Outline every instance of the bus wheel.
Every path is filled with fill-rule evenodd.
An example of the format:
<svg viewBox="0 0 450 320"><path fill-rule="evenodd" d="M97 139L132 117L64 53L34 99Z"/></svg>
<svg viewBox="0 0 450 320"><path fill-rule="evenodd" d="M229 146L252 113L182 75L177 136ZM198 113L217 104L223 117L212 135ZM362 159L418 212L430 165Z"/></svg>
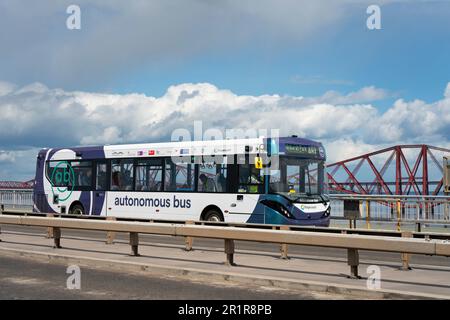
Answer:
<svg viewBox="0 0 450 320"><path fill-rule="evenodd" d="M76 204L72 206L69 213L75 215L84 215L84 209L82 205L80 204Z"/></svg>
<svg viewBox="0 0 450 320"><path fill-rule="evenodd" d="M222 222L224 221L223 217L221 213L213 209L214 210L210 210L206 213L205 218L206 221L215 222Z"/></svg>

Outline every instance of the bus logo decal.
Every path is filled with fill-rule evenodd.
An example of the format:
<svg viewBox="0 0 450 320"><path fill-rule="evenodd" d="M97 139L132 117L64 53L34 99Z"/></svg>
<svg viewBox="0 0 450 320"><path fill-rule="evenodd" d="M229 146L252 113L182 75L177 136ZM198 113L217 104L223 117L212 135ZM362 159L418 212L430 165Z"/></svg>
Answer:
<svg viewBox="0 0 450 320"><path fill-rule="evenodd" d="M74 171L72 167L69 162L65 161L59 161L53 170L50 180L51 188L54 196L56 191L63 194L63 197L59 197L59 201L64 201L68 199L71 195L73 191L74 187L75 176ZM70 182L72 182L70 185L71 187L70 192L68 187L61 187L61 185L69 185ZM61 171L57 169L64 166Z"/></svg>

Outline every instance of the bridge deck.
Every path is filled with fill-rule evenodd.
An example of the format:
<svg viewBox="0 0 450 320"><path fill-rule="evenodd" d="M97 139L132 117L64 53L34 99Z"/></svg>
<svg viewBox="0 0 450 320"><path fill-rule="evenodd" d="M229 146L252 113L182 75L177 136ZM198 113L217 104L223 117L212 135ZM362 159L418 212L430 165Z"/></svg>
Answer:
<svg viewBox="0 0 450 320"><path fill-rule="evenodd" d="M105 244L104 233L99 232L69 231L63 234L62 249L51 248L52 240L44 237L42 228L30 228L4 227L0 236L0 255L20 255L45 260L51 258L56 262L67 264L87 264L102 268L118 268L132 272L139 272L143 270L156 274L170 275L204 281L218 281L231 280L271 286L344 293L361 297L390 297L389 291L446 296L450 298L450 262L447 258L429 257L421 256L419 263L412 263L413 271L400 271L401 261L397 254L384 254L380 257L380 253L361 253L360 273L363 279L357 280L347 278L348 270L345 256L316 248L305 249L303 254L300 247L290 254L291 260L279 260L278 247L268 244L258 244L258 250L248 250L242 243L237 243L235 261L238 266L232 267L224 265L222 241L208 242L194 242L194 251L188 252L184 251L183 239L163 236L154 236L142 237L140 243L140 257L131 257L128 241L121 237L112 245ZM373 263L381 267L381 289L385 294L376 294L372 291L367 291L367 267Z"/></svg>

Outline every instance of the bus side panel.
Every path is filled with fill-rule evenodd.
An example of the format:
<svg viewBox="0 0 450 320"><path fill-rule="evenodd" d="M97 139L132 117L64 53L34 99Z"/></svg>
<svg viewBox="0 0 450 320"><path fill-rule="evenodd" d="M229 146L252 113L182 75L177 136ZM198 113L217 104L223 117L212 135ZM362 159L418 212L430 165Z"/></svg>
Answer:
<svg viewBox="0 0 450 320"><path fill-rule="evenodd" d="M106 209L107 205L107 201L106 200L108 196L108 192L106 191L94 191L92 196L93 198L93 204L92 215L105 216L107 215L107 211Z"/></svg>
<svg viewBox="0 0 450 320"><path fill-rule="evenodd" d="M226 222L245 223L254 212L258 201L259 195L245 195L244 200L238 203L236 194L206 193L168 193L163 192L159 193L143 192L115 192L109 191L106 202L108 207L107 216L134 218L156 219L179 220L200 220L201 214L205 208L211 205L217 206L222 212Z"/></svg>

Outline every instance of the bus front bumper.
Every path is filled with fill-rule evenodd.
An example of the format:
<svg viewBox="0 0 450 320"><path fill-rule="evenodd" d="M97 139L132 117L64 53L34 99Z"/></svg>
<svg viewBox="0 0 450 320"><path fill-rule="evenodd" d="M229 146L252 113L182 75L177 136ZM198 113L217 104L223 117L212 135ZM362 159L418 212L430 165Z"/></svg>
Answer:
<svg viewBox="0 0 450 320"><path fill-rule="evenodd" d="M306 226L328 227L329 227L330 223L330 217L328 216L329 217L324 217L317 219L290 219L284 218L283 224L289 225Z"/></svg>

